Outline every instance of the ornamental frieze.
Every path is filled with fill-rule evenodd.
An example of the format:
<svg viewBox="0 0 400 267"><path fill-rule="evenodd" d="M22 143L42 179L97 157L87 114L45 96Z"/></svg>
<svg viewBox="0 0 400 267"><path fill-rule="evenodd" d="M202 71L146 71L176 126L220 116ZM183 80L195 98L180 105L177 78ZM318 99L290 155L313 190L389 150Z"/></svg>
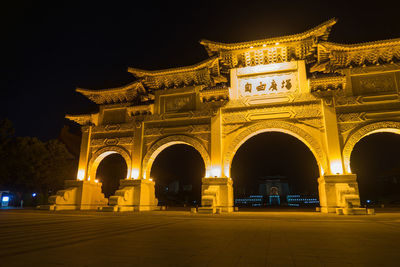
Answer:
<svg viewBox="0 0 400 267"><path fill-rule="evenodd" d="M113 124L101 125L93 127L92 132L95 133L105 133L109 132L126 131L132 131L135 129L135 125L132 123L124 123L122 124Z"/></svg>
<svg viewBox="0 0 400 267"><path fill-rule="evenodd" d="M90 146L99 146L108 145L106 146L115 145L129 145L133 143L133 137L119 137L117 138L106 138L92 139L90 144L92 145Z"/></svg>
<svg viewBox="0 0 400 267"><path fill-rule="evenodd" d="M374 72L378 72L393 71L400 70L400 64L398 63L394 63L390 64L387 64L376 66L363 67L351 68L350 70L350 74L365 74Z"/></svg>
<svg viewBox="0 0 400 267"><path fill-rule="evenodd" d="M227 135L228 135L234 132L244 126L244 123L240 123L236 124L227 124L223 126L222 133L224 136Z"/></svg>
<svg viewBox="0 0 400 267"><path fill-rule="evenodd" d="M338 128L341 133L345 133L350 131L355 128L360 124L358 123L352 123L346 122L348 123L340 123L338 124Z"/></svg>
<svg viewBox="0 0 400 267"><path fill-rule="evenodd" d="M157 136L161 135L165 135L177 133L197 133L210 132L210 125L208 124L200 124L196 125L187 125L172 127L161 127L157 126L153 127L147 127L145 130L144 135L146 136L150 136L157 135Z"/></svg>
<svg viewBox="0 0 400 267"><path fill-rule="evenodd" d="M339 122L358 122L363 121L362 117L362 113L345 113L341 114L338 114L337 117Z"/></svg>
<svg viewBox="0 0 400 267"><path fill-rule="evenodd" d="M233 112L225 111L223 114L223 122L227 124L253 121L265 119L276 119L299 118L318 118L322 116L321 104L305 104L303 105L295 105L275 107L261 108Z"/></svg>

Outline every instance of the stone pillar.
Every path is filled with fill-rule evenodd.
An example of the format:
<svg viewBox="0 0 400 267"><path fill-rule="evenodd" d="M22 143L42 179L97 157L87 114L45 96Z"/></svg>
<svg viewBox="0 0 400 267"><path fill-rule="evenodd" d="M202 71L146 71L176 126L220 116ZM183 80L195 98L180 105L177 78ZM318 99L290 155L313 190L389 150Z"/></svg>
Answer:
<svg viewBox="0 0 400 267"><path fill-rule="evenodd" d="M109 202L109 206L103 208L102 211L120 211L118 212L127 211L148 211L157 209L158 200L155 197L155 185L154 181L147 180L143 179L139 179L135 180L120 180L120 189L116 191L115 195L110 197Z"/></svg>
<svg viewBox="0 0 400 267"><path fill-rule="evenodd" d="M200 213L233 212L233 194L232 179L226 176L222 167L222 117L221 110L218 110L217 114L211 118L211 147L210 151L211 161L211 168L209 176L202 179L202 207L198 208Z"/></svg>
<svg viewBox="0 0 400 267"><path fill-rule="evenodd" d="M319 193L321 212L326 213L351 214L365 214L365 210L360 208L360 201L357 181L355 174L348 174L345 172L342 155L335 107L333 99L322 100L323 117L325 129L325 140L327 155L328 166L325 167L324 174L318 179L319 187Z"/></svg>
<svg viewBox="0 0 400 267"><path fill-rule="evenodd" d="M136 122L135 125L134 137L133 141L132 152L132 159L131 174L131 178L135 179L139 179L141 177L149 179L151 177L144 177L144 171L141 165L142 164L143 154L143 143L144 127L144 123L142 122ZM149 176L149 174L146 175Z"/></svg>
<svg viewBox="0 0 400 267"><path fill-rule="evenodd" d="M80 180L89 180L89 178L93 179L94 182L95 177L89 177L88 170L88 160L90 148L92 126L82 126L81 128L82 134L80 152L78 167L77 179Z"/></svg>
<svg viewBox="0 0 400 267"><path fill-rule="evenodd" d="M120 186L113 196L109 197L109 206L103 208L102 211L116 211L120 212L125 211L148 211L157 209L158 201L155 195L155 184L144 170L145 166L142 166L143 150L143 144L144 122L135 122L134 140L132 148L132 162L130 179L120 180Z"/></svg>
<svg viewBox="0 0 400 267"><path fill-rule="evenodd" d="M104 195L101 190L101 185L103 184L89 181L73 180L65 180L65 190L60 190L54 195L49 197L49 205L44 205L38 206L39 209L54 210L85 210L98 209L107 205L108 199L104 197Z"/></svg>
<svg viewBox="0 0 400 267"><path fill-rule="evenodd" d="M201 213L231 212L233 211L233 182L231 178L223 177L225 178L220 177L218 178L202 178L202 207L197 210Z"/></svg>
<svg viewBox="0 0 400 267"><path fill-rule="evenodd" d="M221 109L219 109L216 115L211 118L211 143L210 152L211 164L210 177L221 177L226 176L223 174L222 165L222 118Z"/></svg>

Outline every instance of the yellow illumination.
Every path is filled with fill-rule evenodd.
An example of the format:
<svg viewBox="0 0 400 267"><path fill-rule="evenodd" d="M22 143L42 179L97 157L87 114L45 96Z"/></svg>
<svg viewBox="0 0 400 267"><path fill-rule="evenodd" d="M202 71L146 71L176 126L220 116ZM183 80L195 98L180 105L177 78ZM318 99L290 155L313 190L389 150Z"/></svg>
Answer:
<svg viewBox="0 0 400 267"><path fill-rule="evenodd" d="M266 47L266 44L263 44L263 47Z"/></svg>
<svg viewBox="0 0 400 267"><path fill-rule="evenodd" d="M211 176L214 177L220 177L221 175L221 168L219 167L213 167L211 170Z"/></svg>
<svg viewBox="0 0 400 267"><path fill-rule="evenodd" d="M351 169L349 162L347 165L346 163L346 167L347 173L351 174L351 172L352 174Z"/></svg>
<svg viewBox="0 0 400 267"><path fill-rule="evenodd" d="M277 42L276 41L275 45L279 45L281 43Z"/></svg>
<svg viewBox="0 0 400 267"><path fill-rule="evenodd" d="M131 177L134 179L138 179L139 177L139 170L138 169L134 169L133 168Z"/></svg>
<svg viewBox="0 0 400 267"><path fill-rule="evenodd" d="M98 183L99 182L98 179L93 180L96 182L94 183Z"/></svg>
<svg viewBox="0 0 400 267"><path fill-rule="evenodd" d="M84 180L85 175L85 171L83 170L78 170L77 179L80 180Z"/></svg>
<svg viewBox="0 0 400 267"><path fill-rule="evenodd" d="M334 174L343 174L343 168L340 160L334 160L330 163L331 169L331 173Z"/></svg>
<svg viewBox="0 0 400 267"><path fill-rule="evenodd" d="M229 165L225 167L224 171L224 175L228 177L230 176L229 173L230 169L229 171Z"/></svg>
<svg viewBox="0 0 400 267"><path fill-rule="evenodd" d="M253 46L250 46L250 49L253 49Z"/></svg>
<svg viewBox="0 0 400 267"><path fill-rule="evenodd" d="M153 181L153 179L151 178L149 178L149 181Z"/></svg>

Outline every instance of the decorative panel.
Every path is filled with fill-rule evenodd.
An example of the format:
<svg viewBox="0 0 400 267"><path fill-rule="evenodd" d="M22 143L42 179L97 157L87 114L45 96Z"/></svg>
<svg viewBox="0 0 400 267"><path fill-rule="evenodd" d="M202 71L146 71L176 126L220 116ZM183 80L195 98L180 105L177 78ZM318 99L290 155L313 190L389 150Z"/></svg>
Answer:
<svg viewBox="0 0 400 267"><path fill-rule="evenodd" d="M188 94L179 94L167 96L162 96L160 100L161 113L162 112L166 113L171 112L182 112L187 111L194 110L196 105L196 95L195 93L192 93Z"/></svg>
<svg viewBox="0 0 400 267"><path fill-rule="evenodd" d="M380 74L368 75L356 76L352 77L353 95L365 95L376 94L389 93L393 93L397 92L397 88L395 78L395 73L384 73Z"/></svg>

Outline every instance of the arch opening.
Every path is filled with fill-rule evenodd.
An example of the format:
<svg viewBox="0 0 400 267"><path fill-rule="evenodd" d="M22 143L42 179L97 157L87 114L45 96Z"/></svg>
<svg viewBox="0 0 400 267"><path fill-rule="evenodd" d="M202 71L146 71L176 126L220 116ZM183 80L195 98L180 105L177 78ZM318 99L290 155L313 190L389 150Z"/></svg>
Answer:
<svg viewBox="0 0 400 267"><path fill-rule="evenodd" d="M318 186L317 179L319 176L319 169L317 161L314 155L307 145L297 138L289 134L276 131L269 131L256 134L251 136L244 141L237 150L232 160L231 165L230 172L233 179L235 204L236 206L257 207L287 206L300 207L314 207L318 205Z"/></svg>
<svg viewBox="0 0 400 267"><path fill-rule="evenodd" d="M127 178L128 167L124 158L118 153L114 152L107 155L101 160L97 168L96 173L96 180L102 183L102 191L107 198L114 194L117 189L119 188L120 180Z"/></svg>
<svg viewBox="0 0 400 267"><path fill-rule="evenodd" d="M369 204L384 205L400 205L400 135L395 131L390 131L386 129L377 130L366 135L359 139L352 149L350 157L350 168L357 176L361 203L365 204L369 200Z"/></svg>
<svg viewBox="0 0 400 267"><path fill-rule="evenodd" d="M157 154L150 170L150 176L155 182L155 194L159 201L159 205L163 205L179 207L187 207L200 205L201 195L201 181L205 174L206 170L204 161L201 154L194 148L187 144L172 144L161 151Z"/></svg>

